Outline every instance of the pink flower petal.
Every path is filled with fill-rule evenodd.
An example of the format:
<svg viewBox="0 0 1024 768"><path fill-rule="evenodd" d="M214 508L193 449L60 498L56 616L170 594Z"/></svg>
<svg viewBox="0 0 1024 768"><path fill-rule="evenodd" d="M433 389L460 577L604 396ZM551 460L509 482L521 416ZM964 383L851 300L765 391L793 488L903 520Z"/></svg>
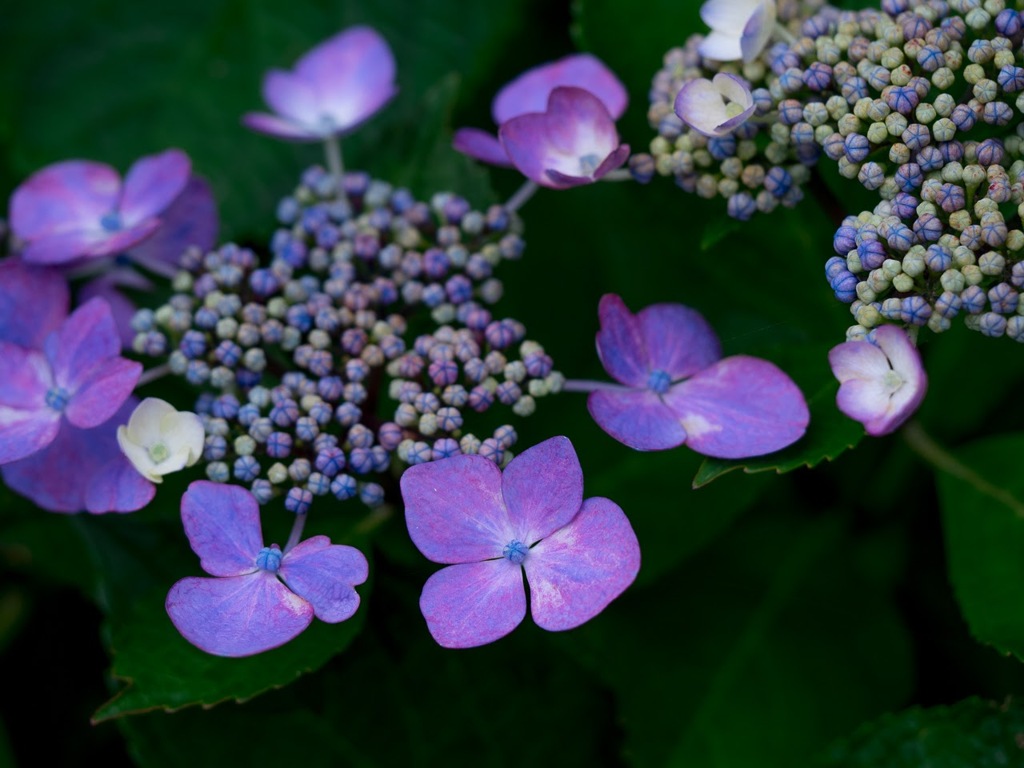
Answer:
<svg viewBox="0 0 1024 768"><path fill-rule="evenodd" d="M316 89L308 80L300 75L281 70L270 70L264 78L263 85L263 97L272 110L283 118L294 124L308 126L316 126L322 112Z"/></svg>
<svg viewBox="0 0 1024 768"><path fill-rule="evenodd" d="M98 228L101 217L116 209L121 190L121 181L117 172L109 165L83 160L71 160L50 165L35 173L13 192L10 203L10 225L17 238L30 242L39 238L57 236L68 232Z"/></svg>
<svg viewBox="0 0 1024 768"><path fill-rule="evenodd" d="M45 399L52 382L50 369L43 354L8 342L0 341L0 464L5 464L22 459L43 449L53 441L60 427L60 412L47 406Z"/></svg>
<svg viewBox="0 0 1024 768"><path fill-rule="evenodd" d="M67 283L57 270L27 265L14 257L0 261L0 339L25 347L39 349L50 332L57 329L67 315L69 306L69 293Z"/></svg>
<svg viewBox="0 0 1024 768"><path fill-rule="evenodd" d="M526 598L521 567L504 558L496 560L448 566L433 574L424 585L420 600L420 607L432 636L441 646L449 648L465 648L483 645L503 637L520 624L526 613Z"/></svg>
<svg viewBox="0 0 1024 768"><path fill-rule="evenodd" d="M453 137L453 147L456 151L483 162L502 167L512 167L512 164L504 147L496 137L481 130L473 128L463 128L456 131Z"/></svg>
<svg viewBox="0 0 1024 768"><path fill-rule="evenodd" d="M530 591L531 612L536 623L544 629L558 631L574 628L596 616L634 581L640 566L640 553L638 541L625 514L615 503L605 498L596 497L585 500L578 515L567 525L543 540L530 550L523 563Z"/></svg>
<svg viewBox="0 0 1024 768"><path fill-rule="evenodd" d="M256 558L263 545L258 504L252 494L238 486L221 484L205 481L193 481L182 498L181 506L182 521L193 551L200 557L202 569L213 576L235 576L257 571Z"/></svg>
<svg viewBox="0 0 1024 768"><path fill-rule="evenodd" d="M42 235L26 244L20 252L21 259L27 263L42 265L58 265L86 257L104 253L111 234L98 227L93 228L62 232L57 234Z"/></svg>
<svg viewBox="0 0 1024 768"><path fill-rule="evenodd" d="M357 549L344 545L332 545L326 536L315 536L301 542L286 553L282 559L278 573L290 589L312 605L318 619L330 623L336 623L347 619L355 613L360 603L360 598L353 586L366 582L368 575L368 564L364 555Z"/></svg>
<svg viewBox="0 0 1024 768"><path fill-rule="evenodd" d="M502 493L515 534L513 538L527 545L531 545L567 524L578 512L583 500L583 474L578 458L570 440L563 436L551 438L524 451L514 458L505 469L502 476Z"/></svg>
<svg viewBox="0 0 1024 768"><path fill-rule="evenodd" d="M502 498L502 475L497 466L486 458L474 455L461 455L441 460L409 467L402 475L400 482L408 529L413 542L428 559L442 563L462 563L501 557L504 546L516 537Z"/></svg>
<svg viewBox="0 0 1024 768"><path fill-rule="evenodd" d="M189 642L210 654L228 657L244 657L280 646L297 636L311 623L314 613L310 604L292 592L270 573L262 571L253 574L224 578L191 577L180 580L169 591L165 606L172 623Z"/></svg>
<svg viewBox="0 0 1024 768"><path fill-rule="evenodd" d="M591 416L600 427L615 439L631 448L642 451L663 450L682 445L686 439L686 432L675 413L662 401L660 396L647 389L617 391L597 390L589 395L587 405Z"/></svg>
<svg viewBox="0 0 1024 768"><path fill-rule="evenodd" d="M787 375L770 362L747 356L732 356L720 361L689 379L672 386L664 396L665 403L675 412L687 434L686 445L699 453L718 458L732 459L763 455L782 449L802 437L809 422L809 414L803 393Z"/></svg>
<svg viewBox="0 0 1024 768"><path fill-rule="evenodd" d="M542 112L546 109L549 95L554 88L561 86L569 86L581 88L590 92L603 102L608 111L615 120L621 117L628 103L628 95L624 86L612 72L597 58L589 54L573 54L556 61L533 68L525 72L502 88L495 97L492 106L492 115L496 124L500 125L513 117L532 112Z"/></svg>
<svg viewBox="0 0 1024 768"><path fill-rule="evenodd" d="M122 227L129 229L151 218L160 216L183 191L191 174L191 161L185 153L177 149L170 149L158 154L142 157L133 164L126 174L119 207Z"/></svg>
<svg viewBox="0 0 1024 768"><path fill-rule="evenodd" d="M65 415L70 423L80 428L87 429L104 423L113 416L131 394L143 371L143 364L120 357L113 357L92 368L88 378L84 378L66 406Z"/></svg>
<svg viewBox="0 0 1024 768"><path fill-rule="evenodd" d="M673 381L690 376L708 367L721 358L721 348L716 334L709 324L699 312L682 304L651 304L636 315L646 352L648 369L665 371Z"/></svg>
<svg viewBox="0 0 1024 768"><path fill-rule="evenodd" d="M265 113L250 112L245 114L242 119L243 125L255 131L278 138L290 141L304 142L321 141L324 137L323 131L313 129L292 122L286 119Z"/></svg>

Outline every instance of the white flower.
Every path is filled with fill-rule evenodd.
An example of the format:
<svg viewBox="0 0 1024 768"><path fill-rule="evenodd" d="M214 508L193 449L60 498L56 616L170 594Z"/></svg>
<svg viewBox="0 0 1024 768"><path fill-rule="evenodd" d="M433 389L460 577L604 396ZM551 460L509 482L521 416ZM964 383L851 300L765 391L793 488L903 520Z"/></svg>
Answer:
<svg viewBox="0 0 1024 768"><path fill-rule="evenodd" d="M718 61L732 61L741 59L745 62L751 62L760 54L770 40L776 21L776 6L774 0L708 0L701 7L701 18L712 30L699 46L701 56Z"/></svg>
<svg viewBox="0 0 1024 768"><path fill-rule="evenodd" d="M201 421L195 413L178 411L167 402L157 398L146 398L134 410L127 425L118 426L117 439L122 451L140 474L155 483L162 483L162 476L195 464L202 454L204 442L204 429Z"/></svg>
<svg viewBox="0 0 1024 768"><path fill-rule="evenodd" d="M754 111L754 101L748 85L741 77L725 73L717 73L712 80L701 78L688 81L681 89L674 102L674 110L678 117L695 130L709 137L724 136L746 121Z"/></svg>

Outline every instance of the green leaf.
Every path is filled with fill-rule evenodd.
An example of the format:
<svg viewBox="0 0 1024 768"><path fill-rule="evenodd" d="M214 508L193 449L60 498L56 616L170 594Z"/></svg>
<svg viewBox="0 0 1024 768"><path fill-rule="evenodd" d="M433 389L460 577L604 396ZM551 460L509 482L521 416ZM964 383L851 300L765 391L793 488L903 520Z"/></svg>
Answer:
<svg viewBox="0 0 1024 768"><path fill-rule="evenodd" d="M1005 435L976 442L958 450L954 458L943 451L918 430L910 430L908 436L913 446L932 452L943 471L937 478L943 517L944 533L949 562L949 574L957 600L974 637L1024 661L1024 603L1021 598L1024 576L1024 477L1020 470L1020 460L1024 452L1024 434Z"/></svg>
<svg viewBox="0 0 1024 768"><path fill-rule="evenodd" d="M631 590L591 623L576 631L576 647L590 647L586 660L616 691L626 735L625 752L632 766L694 765L703 768L788 768L806 764L815 752L877 711L900 703L909 691L910 642L887 593L863 579L850 554L857 548L834 517L816 521L750 520L651 588Z"/></svg>
<svg viewBox="0 0 1024 768"><path fill-rule="evenodd" d="M704 231L701 238L700 247L700 251L707 251L741 227L741 222L733 218L723 214L710 220L705 227Z"/></svg>
<svg viewBox="0 0 1024 768"><path fill-rule="evenodd" d="M990 768L1021 765L1024 760L1024 746L1020 740L1024 729L1024 707L1015 699L1001 704L972 697L948 707L914 708L885 716L862 726L848 738L837 743L828 750L820 764L824 768Z"/></svg>
<svg viewBox="0 0 1024 768"><path fill-rule="evenodd" d="M835 399L838 385L831 373L827 360L828 346L801 345L785 347L768 356L793 378L805 393L812 393L807 399L811 417L807 432L801 440L787 448L767 456L736 460L707 458L700 467L693 481L693 488L700 488L729 472L741 468L746 474L772 471L781 474L803 467L813 468L825 460L832 461L846 450L855 447L864 435L863 426L844 415L836 408Z"/></svg>

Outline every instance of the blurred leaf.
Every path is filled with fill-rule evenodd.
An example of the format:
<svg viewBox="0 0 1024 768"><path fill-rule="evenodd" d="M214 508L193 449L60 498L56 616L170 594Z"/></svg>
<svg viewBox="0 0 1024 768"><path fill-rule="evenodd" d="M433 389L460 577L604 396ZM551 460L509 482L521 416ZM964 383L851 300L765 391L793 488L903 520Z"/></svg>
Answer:
<svg viewBox="0 0 1024 768"><path fill-rule="evenodd" d="M820 764L824 768L992 768L1021 765L1024 761L1024 709L1018 701L1011 700L1002 705L972 697L948 707L914 708L886 716L858 728L850 737L833 745L825 754Z"/></svg>
<svg viewBox="0 0 1024 768"><path fill-rule="evenodd" d="M792 446L767 456L736 460L706 458L693 480L693 488L700 488L727 473L740 468L747 473L774 471L781 474L803 467L811 468L826 460L832 461L844 451L856 446L864 435L863 426L839 412L835 402L838 385L831 373L827 360L828 346L800 345L783 347L770 357L797 382L805 394L812 393L807 399L811 417L808 429L804 437Z"/></svg>
<svg viewBox="0 0 1024 768"><path fill-rule="evenodd" d="M949 577L964 616L974 637L1024 661L1024 604L1021 599L1024 576L1024 476L1021 472L1021 457L1024 453L1024 434L1017 433L983 440L958 449L954 460L939 467L946 470L938 475L938 488L942 508L945 539L949 562ZM907 430L912 445L924 450L941 450L912 424Z"/></svg>
<svg viewBox="0 0 1024 768"><path fill-rule="evenodd" d="M598 619L575 632L578 646L590 645L586 660L617 692L626 733L625 753L635 766L694 765L703 768L788 768L806 764L813 753L878 710L901 704L909 689L909 641L887 594L862 580L850 556L852 543L837 520L827 518L812 522L750 520L651 588L630 590Z"/></svg>
<svg viewBox="0 0 1024 768"><path fill-rule="evenodd" d="M707 251L719 242L737 230L742 223L733 218L723 214L710 220L705 227L700 244L700 251Z"/></svg>

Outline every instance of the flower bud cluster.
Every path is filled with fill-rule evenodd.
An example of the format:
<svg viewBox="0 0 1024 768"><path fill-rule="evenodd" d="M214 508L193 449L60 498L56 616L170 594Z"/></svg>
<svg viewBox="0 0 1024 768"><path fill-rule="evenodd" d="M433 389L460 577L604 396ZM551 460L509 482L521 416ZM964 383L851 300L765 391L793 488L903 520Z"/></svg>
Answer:
<svg viewBox="0 0 1024 768"><path fill-rule="evenodd" d="M464 415L503 405L522 417L532 413L537 398L560 389L562 380L541 346L525 339L525 328L516 320L494 317L490 308L501 296L502 286L492 272L503 260L518 258L523 248L516 221L500 205L479 213L457 195L436 194L429 204L362 173L345 173L340 182L317 167L307 170L296 193L280 202L270 264L261 266L255 252L229 243L213 253L186 252L170 301L154 312L142 311L134 318L136 352L166 359L171 371L203 391L195 408L204 421L206 473L211 480L247 484L261 504L281 495L291 512L307 512L315 496L358 497L370 507L383 502L382 476L397 462L410 465L463 453L478 453L499 463L510 459L516 429L505 423L480 438L464 429Z"/></svg>

